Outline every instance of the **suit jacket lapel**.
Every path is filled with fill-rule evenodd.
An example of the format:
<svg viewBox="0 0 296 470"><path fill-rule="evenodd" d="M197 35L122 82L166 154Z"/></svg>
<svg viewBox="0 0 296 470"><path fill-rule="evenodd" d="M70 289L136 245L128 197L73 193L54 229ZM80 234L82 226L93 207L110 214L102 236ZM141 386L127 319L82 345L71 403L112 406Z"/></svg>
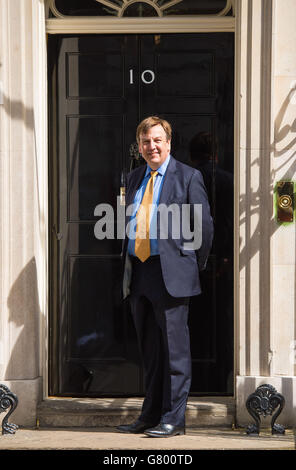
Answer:
<svg viewBox="0 0 296 470"><path fill-rule="evenodd" d="M126 205L128 206L133 203L136 192L145 174L146 170L146 165L141 166L136 173L132 175L132 177L129 182L126 197Z"/></svg>
<svg viewBox="0 0 296 470"><path fill-rule="evenodd" d="M125 207L126 211L129 206L133 204L136 192L145 174L146 169L146 165L142 165L144 166L138 168L131 176L128 181L126 194L125 201ZM125 253L128 242L128 238L126 235L123 245L123 253ZM126 214L125 216L125 220L126 226L129 221L131 217L131 215L127 216Z"/></svg>
<svg viewBox="0 0 296 470"><path fill-rule="evenodd" d="M164 203L166 203L169 199L171 193L174 186L173 182L175 177L176 169L176 161L171 155L170 160L168 166L165 173L163 185L159 201L159 204Z"/></svg>

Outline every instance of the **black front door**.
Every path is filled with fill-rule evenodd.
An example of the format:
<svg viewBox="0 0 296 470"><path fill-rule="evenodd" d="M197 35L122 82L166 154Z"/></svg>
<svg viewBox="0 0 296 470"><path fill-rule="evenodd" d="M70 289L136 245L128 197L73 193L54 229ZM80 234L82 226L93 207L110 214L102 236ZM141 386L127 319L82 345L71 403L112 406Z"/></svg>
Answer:
<svg viewBox="0 0 296 470"><path fill-rule="evenodd" d="M233 314L232 243L233 221L232 205L233 145L233 33L204 34L58 36L49 38L49 66L50 102L51 252L50 394L86 396L125 396L142 394L144 390L142 370L128 302L121 299L121 239L113 238L98 239L93 230L98 219L93 213L98 204L109 204L117 214L117 199L127 171L142 162L135 149L135 132L138 122L149 115L159 115L170 121L173 127L172 153L174 157L198 168L203 173L215 222L216 235L207 270L202 275L203 294L191 300L190 315L193 376L191 394L231 394L233 390L232 380L233 362ZM203 152L208 143L213 151Z"/></svg>

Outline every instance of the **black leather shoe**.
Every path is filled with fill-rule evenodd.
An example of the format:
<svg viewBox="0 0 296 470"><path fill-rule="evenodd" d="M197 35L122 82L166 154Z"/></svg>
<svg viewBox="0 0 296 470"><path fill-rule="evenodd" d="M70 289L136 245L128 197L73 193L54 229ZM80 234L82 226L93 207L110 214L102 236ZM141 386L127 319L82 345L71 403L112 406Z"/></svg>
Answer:
<svg viewBox="0 0 296 470"><path fill-rule="evenodd" d="M154 428L146 429L144 433L149 436L152 437L169 437L179 435L184 435L185 433L185 427L181 426L177 426L169 424L163 423L161 423Z"/></svg>
<svg viewBox="0 0 296 470"><path fill-rule="evenodd" d="M117 427L117 430L124 433L143 433L145 430L154 426L154 423L148 423L138 420L134 421L136 422L126 425L121 425Z"/></svg>

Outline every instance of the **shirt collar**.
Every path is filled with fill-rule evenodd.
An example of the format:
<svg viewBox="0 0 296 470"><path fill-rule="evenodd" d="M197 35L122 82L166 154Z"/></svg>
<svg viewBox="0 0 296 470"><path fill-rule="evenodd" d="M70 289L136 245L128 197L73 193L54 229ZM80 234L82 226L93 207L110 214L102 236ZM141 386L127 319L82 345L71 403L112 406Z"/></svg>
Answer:
<svg viewBox="0 0 296 470"><path fill-rule="evenodd" d="M170 155L168 155L168 156L161 166L157 169L158 174L162 176L165 174L167 167L169 163L170 157ZM145 177L151 174L149 173L152 171L153 171L147 163L147 165L145 175Z"/></svg>

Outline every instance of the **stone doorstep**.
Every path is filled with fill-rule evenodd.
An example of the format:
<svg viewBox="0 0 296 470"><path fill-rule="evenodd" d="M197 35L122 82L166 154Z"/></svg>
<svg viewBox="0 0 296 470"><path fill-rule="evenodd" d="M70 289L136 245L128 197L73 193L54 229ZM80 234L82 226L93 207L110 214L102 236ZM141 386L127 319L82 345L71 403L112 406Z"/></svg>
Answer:
<svg viewBox="0 0 296 470"><path fill-rule="evenodd" d="M37 410L37 425L40 427L88 427L115 426L128 423L134 420L138 417L142 404L144 398L82 398L50 397L39 404ZM235 419L235 402L233 397L191 397L188 401L186 413L186 424L191 427L214 426L230 426L234 425Z"/></svg>

